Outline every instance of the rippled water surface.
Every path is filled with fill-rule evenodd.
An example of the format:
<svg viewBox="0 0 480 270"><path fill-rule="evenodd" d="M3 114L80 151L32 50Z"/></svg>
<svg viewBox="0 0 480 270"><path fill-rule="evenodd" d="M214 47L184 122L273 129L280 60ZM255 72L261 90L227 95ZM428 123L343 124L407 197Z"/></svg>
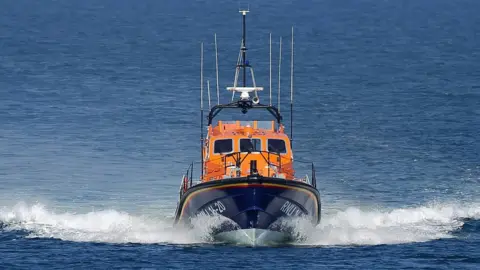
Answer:
<svg viewBox="0 0 480 270"><path fill-rule="evenodd" d="M315 161L322 200L322 221L317 228L309 228L299 223L298 234L306 237L288 246L252 248L211 242L208 232L215 220L204 220L192 231L171 228L180 179L190 162L199 160L199 79L200 41L205 43L205 77L215 90L214 32L218 37L221 102L227 102L231 97L224 88L232 84L241 35L241 17L238 13L238 1L57 1L5 0L0 12L0 264L7 269L78 269L82 268L209 269L239 268L278 269L309 268L342 269L476 269L480 267L480 60L480 2L471 0L333 1L251 1L247 22L248 59L255 68L257 84L266 87L260 98L268 103L269 33L273 36L273 95L277 95L279 38L284 39L281 87L282 102L280 107L289 131L289 44L291 25L295 27L295 79L294 144L295 158Z"/></svg>

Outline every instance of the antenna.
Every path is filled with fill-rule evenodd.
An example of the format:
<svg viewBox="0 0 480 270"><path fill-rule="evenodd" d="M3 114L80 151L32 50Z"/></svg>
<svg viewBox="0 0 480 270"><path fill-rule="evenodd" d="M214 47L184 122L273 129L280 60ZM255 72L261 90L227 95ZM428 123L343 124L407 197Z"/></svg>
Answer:
<svg viewBox="0 0 480 270"><path fill-rule="evenodd" d="M278 84L278 111L280 111L280 99L281 81L281 69L282 51L282 37L280 37L279 52L279 67Z"/></svg>
<svg viewBox="0 0 480 270"><path fill-rule="evenodd" d="M207 85L208 97L208 101L209 109L211 108L211 104L210 91L210 84L208 79L207 81Z"/></svg>
<svg viewBox="0 0 480 270"><path fill-rule="evenodd" d="M292 25L292 30L291 49L291 76L290 81L291 79L291 84L290 107L291 112L290 113L290 133L291 148L293 144L293 81L294 61L294 29Z"/></svg>
<svg viewBox="0 0 480 270"><path fill-rule="evenodd" d="M200 99L201 115L201 127L200 125L201 133L201 161L202 165L201 172L201 179L203 179L204 161L204 151L203 146L204 142L203 133L203 41L201 44L201 95Z"/></svg>
<svg viewBox="0 0 480 270"><path fill-rule="evenodd" d="M269 63L269 79L270 97L270 107L272 104L272 45L271 47L272 41L272 35L270 32L270 36L269 47L270 49L269 54L270 58Z"/></svg>
<svg viewBox="0 0 480 270"><path fill-rule="evenodd" d="M219 83L218 66L218 56L217 41L217 37L215 32L215 47L216 63L216 82L217 98L217 106L219 103Z"/></svg>
<svg viewBox="0 0 480 270"><path fill-rule="evenodd" d="M203 41L201 44L201 95L200 100L201 104L200 104L202 112L203 110Z"/></svg>

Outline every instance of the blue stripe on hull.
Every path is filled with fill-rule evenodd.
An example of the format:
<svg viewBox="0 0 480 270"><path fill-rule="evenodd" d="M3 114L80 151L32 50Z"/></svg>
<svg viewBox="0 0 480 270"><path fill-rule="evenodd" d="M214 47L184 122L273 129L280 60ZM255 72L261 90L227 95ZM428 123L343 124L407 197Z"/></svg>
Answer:
<svg viewBox="0 0 480 270"><path fill-rule="evenodd" d="M273 184L269 185L250 183L247 185L243 182L243 186L229 185L213 187L207 187L197 190L195 195L190 197L183 208L183 211L177 210L177 221L187 223L189 223L189 219L201 215L221 215L227 218L229 221L215 229L214 234L236 230L253 229L258 229L276 231L287 231L291 229L279 224L284 218L303 217L308 217L314 225L319 222L320 208L320 202L318 191L303 187ZM182 202L178 207L182 209Z"/></svg>

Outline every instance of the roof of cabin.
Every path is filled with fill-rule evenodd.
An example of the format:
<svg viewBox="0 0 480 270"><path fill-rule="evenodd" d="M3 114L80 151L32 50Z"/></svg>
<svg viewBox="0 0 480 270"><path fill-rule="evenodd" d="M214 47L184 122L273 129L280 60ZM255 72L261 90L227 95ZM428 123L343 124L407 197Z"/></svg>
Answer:
<svg viewBox="0 0 480 270"><path fill-rule="evenodd" d="M210 135L216 137L222 137L245 136L263 136L271 138L277 138L288 139L287 135L281 131L276 130L274 121L250 121L246 122L238 121L231 121L227 122L219 121L217 126L212 126Z"/></svg>

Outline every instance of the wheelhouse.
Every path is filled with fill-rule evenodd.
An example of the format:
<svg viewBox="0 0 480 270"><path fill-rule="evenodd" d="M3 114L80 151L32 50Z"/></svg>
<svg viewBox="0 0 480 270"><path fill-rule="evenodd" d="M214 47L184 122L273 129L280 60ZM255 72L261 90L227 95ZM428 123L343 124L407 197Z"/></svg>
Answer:
<svg viewBox="0 0 480 270"><path fill-rule="evenodd" d="M217 155L223 155L238 152L252 154L262 152L268 152L285 155L291 155L290 141L287 135L280 129L276 129L273 121L218 121L217 125L209 130L208 136L206 142L208 149L206 149L206 157Z"/></svg>
<svg viewBox="0 0 480 270"><path fill-rule="evenodd" d="M209 126L207 137L204 147L204 174L203 181L217 180L226 178L247 176L253 174L250 167L252 160L255 164L259 175L273 177L289 178L293 177L292 154L290 140L287 135L283 132L283 125L275 125L275 121L218 121L217 125L213 126Z"/></svg>

